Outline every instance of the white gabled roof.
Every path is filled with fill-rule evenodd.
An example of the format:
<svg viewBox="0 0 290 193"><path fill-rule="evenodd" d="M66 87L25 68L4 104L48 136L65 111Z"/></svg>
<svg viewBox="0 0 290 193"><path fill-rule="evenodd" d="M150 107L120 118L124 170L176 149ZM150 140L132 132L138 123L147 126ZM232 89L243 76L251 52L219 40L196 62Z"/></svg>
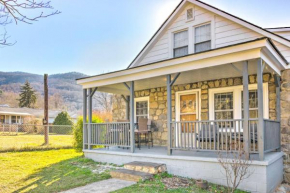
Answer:
<svg viewBox="0 0 290 193"><path fill-rule="evenodd" d="M183 8L187 2L188 2L203 8L214 13L230 20L241 25L254 31L264 36L272 39L286 46L290 47L290 40L287 39L279 35L275 34L273 30L269 29L265 29L240 18L210 5L198 0L182 0L170 15L161 26L145 46L135 58L128 67L129 68L135 65L142 56L146 53L147 49L150 49L150 45L151 46L156 43L156 42L163 32L170 24L172 21L179 13Z"/></svg>

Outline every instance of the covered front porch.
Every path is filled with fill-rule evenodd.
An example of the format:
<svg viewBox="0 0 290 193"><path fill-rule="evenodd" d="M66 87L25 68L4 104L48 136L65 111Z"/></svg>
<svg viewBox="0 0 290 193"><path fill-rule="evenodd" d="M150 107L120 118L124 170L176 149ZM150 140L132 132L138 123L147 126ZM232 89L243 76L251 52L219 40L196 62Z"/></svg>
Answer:
<svg viewBox="0 0 290 193"><path fill-rule="evenodd" d="M139 115L151 120L160 128L150 130L155 137L167 142L161 144L167 148L167 155L171 155L172 151L179 150L190 152L190 151L205 152L213 152L216 156L216 152L224 152L243 151L248 159L251 155L258 154L260 160L264 160L266 153L280 150L280 74L284 67L285 63L282 56L277 53L270 40L266 39L261 39L247 43L173 59L163 61L78 80L78 84L83 86L84 109L83 113L84 117L88 117L88 122L84 121L84 150L92 150L96 144L111 148L119 147L121 153L121 148L129 148L131 153L135 153L136 143L136 134ZM126 112L122 119L113 123L92 124L92 97L96 90L121 95L126 105ZM150 99L146 106L147 110L143 115L139 113L137 108L139 95L147 95ZM176 89L180 85L190 85L185 94ZM155 94L151 95L154 89L164 91L163 95ZM181 112L182 105L194 111L191 112ZM187 100L180 99L187 94L194 98ZM274 103L274 111L269 108L269 102ZM254 107L250 97L255 95ZM156 136L158 129L162 130L161 135ZM270 86L272 91L274 86L274 93L268 93ZM153 116L157 111L163 116ZM227 81L227 86L223 86L223 80ZM265 81L263 75L268 77L269 81ZM156 107L159 100L164 102ZM227 91L229 84L232 88ZM269 101L274 96L275 100ZM214 82L221 79L219 83ZM240 76L240 81L236 80ZM220 87L215 86L220 83ZM221 103L219 107L216 103Z"/></svg>

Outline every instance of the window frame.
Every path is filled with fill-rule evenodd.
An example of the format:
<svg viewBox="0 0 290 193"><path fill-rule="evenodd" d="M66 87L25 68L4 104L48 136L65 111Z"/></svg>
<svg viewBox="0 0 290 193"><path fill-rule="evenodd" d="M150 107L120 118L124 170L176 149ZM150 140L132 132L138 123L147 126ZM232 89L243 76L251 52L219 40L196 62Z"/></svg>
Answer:
<svg viewBox="0 0 290 193"><path fill-rule="evenodd" d="M183 57L181 56L179 56L175 57L175 49L178 49L187 47L187 53L188 54L182 56L185 56L187 55L191 52L189 52L190 36L190 32L188 28L183 29L178 31L173 32L173 36L172 43L173 41L172 46L172 52L173 58ZM187 41L187 46L185 46L175 47L174 42L175 34L180 33L185 31L187 31L187 34L188 38L187 36L188 43Z"/></svg>
<svg viewBox="0 0 290 193"><path fill-rule="evenodd" d="M233 92L233 115L233 119L242 119L242 99L241 94L243 90L243 85L238 85L240 86L235 86L219 88L213 88L209 89L209 115L209 120L215 120L214 107L214 94L221 93ZM269 118L269 106L268 87L268 83L263 83L263 92L264 112L264 118L267 119ZM257 84L249 84L249 90L256 90L257 88Z"/></svg>
<svg viewBox="0 0 290 193"><path fill-rule="evenodd" d="M150 106L149 100L149 96L147 97L142 97L134 98L134 122L137 123L137 110L136 112L137 104L136 106L137 102L141 102L146 101L148 103L147 108L147 116L149 120L149 111L150 109L149 104Z"/></svg>
<svg viewBox="0 0 290 193"><path fill-rule="evenodd" d="M197 44L201 44L206 42L210 42L210 48L209 50L210 50L213 49L213 26L212 22L205 22L207 23L203 23L198 25L193 26L193 51L194 53L198 53L205 52L203 51L197 52L196 51L196 46ZM200 42L196 43L196 38L195 34L196 36L195 32L196 28L203 26L205 26L206 25L210 25L210 40ZM205 50L206 51L208 51L208 50Z"/></svg>

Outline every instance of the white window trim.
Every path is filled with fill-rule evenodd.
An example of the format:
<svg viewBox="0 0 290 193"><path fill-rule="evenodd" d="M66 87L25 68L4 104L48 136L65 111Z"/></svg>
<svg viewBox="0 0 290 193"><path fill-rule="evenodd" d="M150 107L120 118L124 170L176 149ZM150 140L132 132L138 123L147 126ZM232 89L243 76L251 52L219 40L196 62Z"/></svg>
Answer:
<svg viewBox="0 0 290 193"><path fill-rule="evenodd" d="M173 50L174 48L174 33L180 32L181 31L188 30L188 42L189 40L188 47L188 54L193 54L194 52L194 42L195 44L194 35L194 28L199 26L201 25L210 24L211 26L211 49L214 49L215 47L215 16L213 17L204 19L196 19L191 22L186 23L183 25L179 27L173 28L175 29L168 30L168 48L169 58L174 58Z"/></svg>
<svg viewBox="0 0 290 193"><path fill-rule="evenodd" d="M226 87L222 88L217 88L209 89L209 120L215 120L214 113L214 94L219 93L233 92L233 105L234 112L233 110L234 116L233 114L234 119L242 119L242 103L241 105L242 100L241 93L243 89L243 85L239 85L239 86ZM268 83L263 83L263 93L264 113L264 118L267 119L269 118L269 112ZM257 84L250 84L249 86L249 90L257 89Z"/></svg>
<svg viewBox="0 0 290 193"><path fill-rule="evenodd" d="M146 107L148 108L147 111L148 112L147 116L149 120L149 111L150 109L149 104L150 106L149 100L149 96L147 97L142 97L134 98L134 120L135 124L137 120L136 113L136 103L142 101L147 101L148 102L148 106Z"/></svg>
<svg viewBox="0 0 290 193"><path fill-rule="evenodd" d="M194 94L197 93L198 98L198 102L197 106L198 111L197 116L197 120L200 120L201 114L201 89L192 89L194 90L179 91L175 93L175 116L176 114L175 119L176 121L180 121L180 102L179 97L182 95L190 94Z"/></svg>

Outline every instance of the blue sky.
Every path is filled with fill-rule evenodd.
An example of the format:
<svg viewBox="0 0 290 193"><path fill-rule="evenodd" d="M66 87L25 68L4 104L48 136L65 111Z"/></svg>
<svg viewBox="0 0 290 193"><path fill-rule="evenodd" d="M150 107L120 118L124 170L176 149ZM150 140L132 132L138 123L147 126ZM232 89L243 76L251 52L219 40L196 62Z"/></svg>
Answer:
<svg viewBox="0 0 290 193"><path fill-rule="evenodd" d="M167 17L178 4L181 0L83 0L80 4L79 1L65 0L52 0L52 5L63 13L42 20L31 25L23 24L11 24L5 28L11 37L11 41L18 41L15 45L10 47L0 48L0 71L22 71L40 74L46 73L51 74L76 71L91 75L122 69L127 67ZM290 17L289 12L290 0L205 0L203 1L249 21L262 27L271 27L290 26Z"/></svg>

